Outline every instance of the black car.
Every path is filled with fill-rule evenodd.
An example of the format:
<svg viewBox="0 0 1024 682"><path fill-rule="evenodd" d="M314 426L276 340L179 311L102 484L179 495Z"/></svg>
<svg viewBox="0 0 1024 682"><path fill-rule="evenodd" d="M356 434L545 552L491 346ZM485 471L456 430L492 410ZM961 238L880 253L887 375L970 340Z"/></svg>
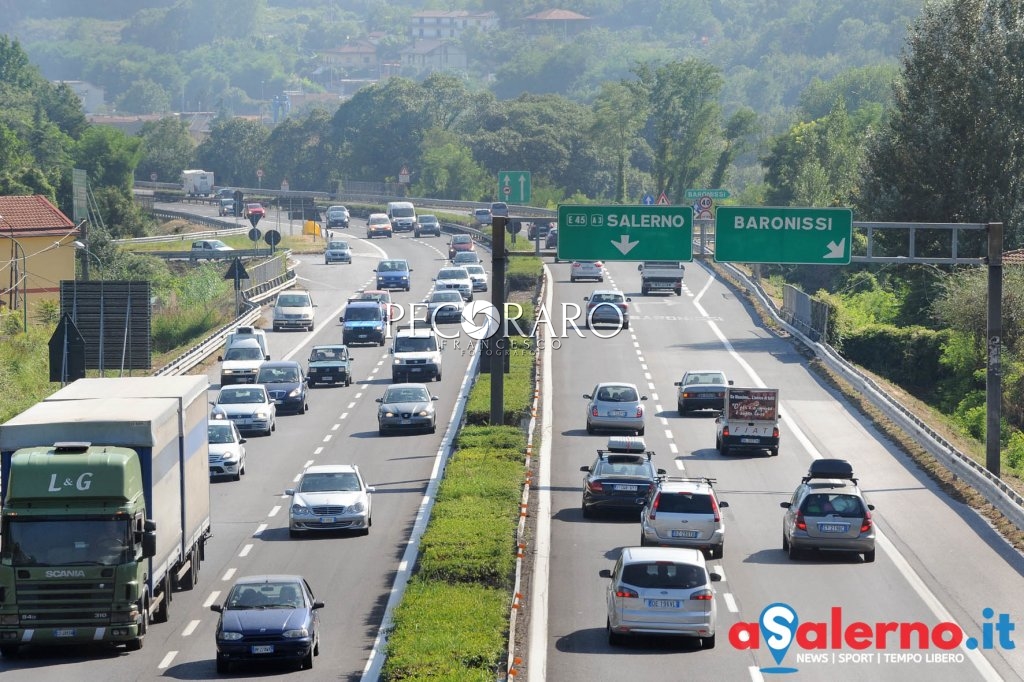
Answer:
<svg viewBox="0 0 1024 682"><path fill-rule="evenodd" d="M592 465L579 468L586 474L583 482L582 513L585 518L591 518L595 510L638 511L643 508L649 489L656 483L658 476L666 473L664 469L655 469L652 462L653 452L647 450L643 439L635 437L611 437L606 450L598 450L598 456Z"/></svg>
<svg viewBox="0 0 1024 682"><path fill-rule="evenodd" d="M414 232L415 237L419 237L423 235L431 235L441 237L441 226L436 216L429 214L421 214L418 219Z"/></svg>
<svg viewBox="0 0 1024 682"><path fill-rule="evenodd" d="M327 228L348 228L350 221L350 212L345 206L337 205L329 207L325 213Z"/></svg>
<svg viewBox="0 0 1024 682"><path fill-rule="evenodd" d="M551 227L548 232L545 241L545 248L553 248L557 246L558 238L558 231L557 227Z"/></svg>
<svg viewBox="0 0 1024 682"><path fill-rule="evenodd" d="M275 403L278 414L289 412L304 414L308 409L307 396L308 398L307 380L301 364L295 361L268 361L261 364L255 383L264 385L271 399Z"/></svg>
<svg viewBox="0 0 1024 682"><path fill-rule="evenodd" d="M545 239L549 233L551 228L550 222L541 220L529 223L528 228L528 239L532 240Z"/></svg>
<svg viewBox="0 0 1024 682"><path fill-rule="evenodd" d="M348 347L342 344L320 345L312 347L308 363L308 385L312 387L325 384L350 386L352 381L351 368L351 359Z"/></svg>
<svg viewBox="0 0 1024 682"><path fill-rule="evenodd" d="M216 667L219 674L229 673L233 663L248 662L285 661L297 663L300 669L313 668L313 657L319 654L320 635L318 610L324 607L323 602L315 600L312 590L304 578L297 575L263 575L239 578L230 590L224 604L212 604L209 609L220 614L216 630Z"/></svg>

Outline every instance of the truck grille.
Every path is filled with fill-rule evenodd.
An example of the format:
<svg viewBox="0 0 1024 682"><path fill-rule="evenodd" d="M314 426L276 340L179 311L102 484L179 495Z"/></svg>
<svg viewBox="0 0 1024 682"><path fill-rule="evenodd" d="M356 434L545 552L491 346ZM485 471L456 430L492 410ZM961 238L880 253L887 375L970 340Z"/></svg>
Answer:
<svg viewBox="0 0 1024 682"><path fill-rule="evenodd" d="M87 626L97 626L110 624L114 598L114 576L86 581L81 580L71 581L22 579L19 573L15 586L20 618L23 625L46 627L66 625Z"/></svg>

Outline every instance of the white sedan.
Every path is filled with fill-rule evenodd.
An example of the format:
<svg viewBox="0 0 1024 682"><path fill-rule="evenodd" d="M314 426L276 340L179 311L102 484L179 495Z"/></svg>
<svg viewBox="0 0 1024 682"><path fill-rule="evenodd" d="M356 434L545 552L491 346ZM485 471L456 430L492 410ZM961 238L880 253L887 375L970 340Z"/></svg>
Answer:
<svg viewBox="0 0 1024 682"><path fill-rule="evenodd" d="M276 428L276 407L265 386L261 384L228 385L222 388L212 414L231 420L241 432L257 432L269 436Z"/></svg>

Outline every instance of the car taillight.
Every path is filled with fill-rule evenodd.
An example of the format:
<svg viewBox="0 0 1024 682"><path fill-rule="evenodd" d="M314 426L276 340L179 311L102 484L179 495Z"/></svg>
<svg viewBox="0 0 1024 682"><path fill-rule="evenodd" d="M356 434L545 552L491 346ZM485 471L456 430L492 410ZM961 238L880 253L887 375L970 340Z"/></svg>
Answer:
<svg viewBox="0 0 1024 682"><path fill-rule="evenodd" d="M779 431L778 427L774 427L773 429L773 433L772 437L774 438L778 438L779 436Z"/></svg>
<svg viewBox="0 0 1024 682"><path fill-rule="evenodd" d="M870 511L866 511L860 530L861 533L869 532L872 527L872 520Z"/></svg>
<svg viewBox="0 0 1024 682"><path fill-rule="evenodd" d="M596 406L594 407L593 407L591 412L591 416L597 417L598 415L598 410Z"/></svg>
<svg viewBox="0 0 1024 682"><path fill-rule="evenodd" d="M594 267L602 268L603 266L603 262L599 261L595 261L594 265L596 266Z"/></svg>
<svg viewBox="0 0 1024 682"><path fill-rule="evenodd" d="M727 427L723 427L722 433L722 437L725 438L729 437L730 433L729 432L729 428L726 426Z"/></svg>
<svg viewBox="0 0 1024 682"><path fill-rule="evenodd" d="M621 586L615 591L615 596L621 598L639 598L638 592L629 588Z"/></svg>
<svg viewBox="0 0 1024 682"><path fill-rule="evenodd" d="M588 481L587 485L588 489L592 492L603 492L603 484L599 481Z"/></svg>
<svg viewBox="0 0 1024 682"><path fill-rule="evenodd" d="M692 600L709 601L713 601L713 592L709 589L703 589L695 592L691 594L690 599Z"/></svg>
<svg viewBox="0 0 1024 682"><path fill-rule="evenodd" d="M577 269L581 267L582 266L578 263L574 263L573 262L572 267Z"/></svg>
<svg viewBox="0 0 1024 682"><path fill-rule="evenodd" d="M795 522L795 526L797 529L806 531L807 527L803 512L798 512L796 516Z"/></svg>
<svg viewBox="0 0 1024 682"><path fill-rule="evenodd" d="M715 523L720 522L720 512L718 504L716 499L712 496L711 501L712 509Z"/></svg>
<svg viewBox="0 0 1024 682"><path fill-rule="evenodd" d="M656 513L660 502L660 494L655 496L655 497L651 505L651 509L649 514L649 518L653 521L656 517Z"/></svg>
<svg viewBox="0 0 1024 682"><path fill-rule="evenodd" d="M639 418L643 417L643 407L638 405L636 411L635 418Z"/></svg>

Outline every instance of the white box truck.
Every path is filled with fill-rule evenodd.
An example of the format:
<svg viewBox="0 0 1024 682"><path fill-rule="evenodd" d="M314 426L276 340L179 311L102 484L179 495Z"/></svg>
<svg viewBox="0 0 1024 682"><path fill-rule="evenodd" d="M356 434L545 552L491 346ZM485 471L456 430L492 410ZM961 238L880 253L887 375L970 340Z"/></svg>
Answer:
<svg viewBox="0 0 1024 682"><path fill-rule="evenodd" d="M203 170L194 169L182 171L182 186L184 193L188 196L211 196L214 192L214 173Z"/></svg>
<svg viewBox="0 0 1024 682"><path fill-rule="evenodd" d="M745 450L767 451L773 456L778 455L780 437L779 426L779 390L771 388L742 388L729 386L726 390L724 409L721 415L716 418L716 449L724 456L736 451Z"/></svg>

